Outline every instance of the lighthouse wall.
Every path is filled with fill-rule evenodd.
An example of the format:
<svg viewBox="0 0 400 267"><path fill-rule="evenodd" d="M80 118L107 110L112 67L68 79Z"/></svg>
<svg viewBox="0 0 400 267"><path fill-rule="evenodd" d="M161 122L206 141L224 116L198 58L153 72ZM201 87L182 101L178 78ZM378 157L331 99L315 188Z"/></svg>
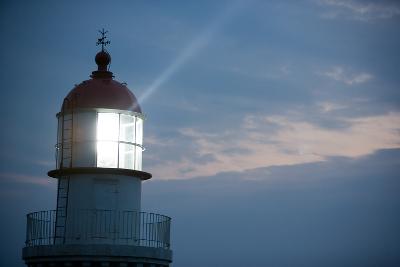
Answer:
<svg viewBox="0 0 400 267"><path fill-rule="evenodd" d="M68 197L68 201L65 237L65 242L70 243L107 244L116 242L121 243L129 241L134 243L139 232L139 222L141 206L141 179L133 177L121 175L99 174L78 174L70 176ZM126 229L128 225L131 229Z"/></svg>
<svg viewBox="0 0 400 267"><path fill-rule="evenodd" d="M140 211L141 195L141 179L130 176L123 175L101 174L75 174L70 176L68 198L68 212L69 212L75 209L89 209L112 210L121 210Z"/></svg>

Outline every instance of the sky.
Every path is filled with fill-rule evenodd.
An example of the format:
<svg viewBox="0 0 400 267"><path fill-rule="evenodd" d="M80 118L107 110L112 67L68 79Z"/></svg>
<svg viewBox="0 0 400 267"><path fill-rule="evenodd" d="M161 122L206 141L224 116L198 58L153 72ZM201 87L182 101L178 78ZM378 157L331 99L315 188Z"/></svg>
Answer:
<svg viewBox="0 0 400 267"><path fill-rule="evenodd" d="M317 0L291 1L113 1L4 1L0 1L1 65L1 88L0 109L3 119L0 142L0 233L1 239L0 266L23 266L20 249L24 246L25 213L55 208L56 200L56 182L45 174L55 167L56 117L63 99L74 86L84 80L97 68L93 59L99 48L96 44L99 29L106 28L111 43L107 48L112 57L111 69L117 81L124 82L138 98L147 118L145 122L143 170L153 174L153 179L143 184L142 203L145 210L172 216L172 248L174 252L174 266L400 266L400 197L398 193L400 188L400 5L399 1Z"/></svg>

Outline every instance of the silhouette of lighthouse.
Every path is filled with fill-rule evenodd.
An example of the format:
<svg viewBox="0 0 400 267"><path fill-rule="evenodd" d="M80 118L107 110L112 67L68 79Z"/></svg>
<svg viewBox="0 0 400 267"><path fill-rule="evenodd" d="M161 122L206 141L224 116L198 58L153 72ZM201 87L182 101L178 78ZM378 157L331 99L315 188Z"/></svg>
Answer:
<svg viewBox="0 0 400 267"><path fill-rule="evenodd" d="M151 174L142 170L143 136L143 123L145 118L136 97L124 84L113 79L113 73L108 70L112 58L105 48L109 43L103 28L97 43L102 48L95 58L98 69L92 72L91 78L75 86L64 99L61 110L57 115L58 127L56 150L56 168L48 172L49 176L58 179L57 199L56 210L34 212L27 215L26 245L23 249L23 258L26 264L31 267L64 266L104 266L155 267L168 266L172 261L172 252L170 248L170 217L141 211L141 191L142 181L152 178Z"/></svg>

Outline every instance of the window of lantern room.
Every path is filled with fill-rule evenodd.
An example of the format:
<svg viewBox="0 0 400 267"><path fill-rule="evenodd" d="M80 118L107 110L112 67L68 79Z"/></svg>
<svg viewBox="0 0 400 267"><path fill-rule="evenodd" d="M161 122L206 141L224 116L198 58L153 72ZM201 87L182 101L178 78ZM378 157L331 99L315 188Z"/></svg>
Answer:
<svg viewBox="0 0 400 267"><path fill-rule="evenodd" d="M130 169L141 170L142 164L142 159L143 119L139 117L129 115L112 113L98 113L97 126L97 167Z"/></svg>
<svg viewBox="0 0 400 267"><path fill-rule="evenodd" d="M119 164L120 168L134 169L134 154L135 150L133 145L135 137L135 125L136 117L131 116L122 114L120 116L120 138L121 142L119 144Z"/></svg>

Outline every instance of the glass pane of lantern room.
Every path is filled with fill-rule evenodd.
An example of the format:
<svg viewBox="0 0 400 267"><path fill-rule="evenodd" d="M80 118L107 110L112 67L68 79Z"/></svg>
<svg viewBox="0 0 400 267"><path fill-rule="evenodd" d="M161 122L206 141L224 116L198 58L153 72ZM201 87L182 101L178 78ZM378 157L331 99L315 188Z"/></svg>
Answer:
<svg viewBox="0 0 400 267"><path fill-rule="evenodd" d="M134 146L130 144L120 143L119 146L119 168L130 169L134 169Z"/></svg>
<svg viewBox="0 0 400 267"><path fill-rule="evenodd" d="M119 114L111 113L98 113L97 130L97 140L110 141L118 141L119 129Z"/></svg>
<svg viewBox="0 0 400 267"><path fill-rule="evenodd" d="M142 169L142 148L137 146L135 148L135 170L137 170L141 171Z"/></svg>
<svg viewBox="0 0 400 267"><path fill-rule="evenodd" d="M137 117L136 120L136 142L134 143L142 145L143 143L143 119L139 117Z"/></svg>
<svg viewBox="0 0 400 267"><path fill-rule="evenodd" d="M98 141L97 144L97 167L112 168L117 168L118 158L118 143L114 142Z"/></svg>
<svg viewBox="0 0 400 267"><path fill-rule="evenodd" d="M135 118L136 117L132 116L121 114L120 121L120 141L134 143L135 137Z"/></svg>
<svg viewBox="0 0 400 267"><path fill-rule="evenodd" d="M58 129L57 136L56 153L56 164L57 168L60 168L60 166L62 155L61 150L62 146L61 142L62 142L62 117L61 115L58 119Z"/></svg>

